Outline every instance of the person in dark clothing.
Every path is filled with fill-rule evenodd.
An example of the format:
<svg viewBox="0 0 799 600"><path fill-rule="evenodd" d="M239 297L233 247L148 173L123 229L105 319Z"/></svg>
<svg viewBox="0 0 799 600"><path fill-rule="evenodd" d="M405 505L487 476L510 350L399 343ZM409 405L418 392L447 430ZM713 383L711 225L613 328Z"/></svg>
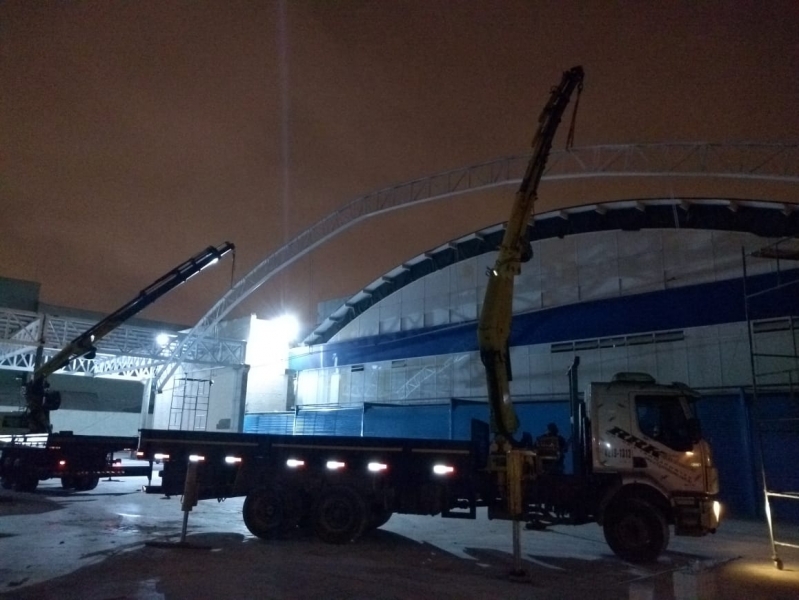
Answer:
<svg viewBox="0 0 799 600"><path fill-rule="evenodd" d="M559 434L559 429L555 423L548 423L546 433L538 437L538 446L545 452L549 453L552 459L547 470L551 473L563 473L565 456L568 448L568 444L563 436Z"/></svg>

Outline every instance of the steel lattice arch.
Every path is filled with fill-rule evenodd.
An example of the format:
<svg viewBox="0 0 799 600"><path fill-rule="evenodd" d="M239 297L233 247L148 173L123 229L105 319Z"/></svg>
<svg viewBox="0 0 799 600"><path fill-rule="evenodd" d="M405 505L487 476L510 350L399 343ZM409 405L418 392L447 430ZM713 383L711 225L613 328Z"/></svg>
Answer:
<svg viewBox="0 0 799 600"><path fill-rule="evenodd" d="M367 219L399 209L465 194L518 184L529 159L527 155L508 157L445 172L375 191L355 199L313 225L267 256L229 290L172 349L171 355L156 369L155 382L160 391L183 361L199 346L216 337L218 324L239 304L272 277L332 238ZM799 184L799 144L756 144L669 143L657 144L604 145L572 149L551 154L542 182L574 181L584 179L637 179L666 178L672 180L685 178L791 184ZM646 217L651 213L657 226L681 226L680 211L687 215L698 206L706 207L707 227L712 222L734 228L749 226L753 212L766 214L763 236L797 233L793 204L737 201L720 199L702 200L669 199L654 201L642 199L626 203L614 202L570 208L535 216L534 222L537 228L554 222L556 234L568 233L563 226L580 214L590 214L597 227L601 221L612 224L605 216L620 217L620 211L636 211L624 220L629 227L652 227ZM747 218L726 219L717 215L733 215L747 213ZM664 218L664 205L670 218ZM662 207L656 211L649 210L656 206ZM691 224L699 226L699 218Z"/></svg>

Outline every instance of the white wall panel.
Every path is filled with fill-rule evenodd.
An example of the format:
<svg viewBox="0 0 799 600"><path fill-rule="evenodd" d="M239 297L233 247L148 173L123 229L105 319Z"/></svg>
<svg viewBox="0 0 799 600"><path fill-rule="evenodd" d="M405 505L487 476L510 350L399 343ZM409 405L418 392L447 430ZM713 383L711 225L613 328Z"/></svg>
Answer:
<svg viewBox="0 0 799 600"><path fill-rule="evenodd" d="M694 387L717 386L722 380L721 355L717 332L711 327L703 327L686 331L686 348L688 355L688 381L684 382Z"/></svg>
<svg viewBox="0 0 799 600"><path fill-rule="evenodd" d="M529 385L531 394L546 394L552 392L552 359L553 355L550 353L549 344L530 347L529 355Z"/></svg>
<svg viewBox="0 0 799 600"><path fill-rule="evenodd" d="M690 380L688 365L689 362L687 349L684 341L661 343L655 345L657 361L657 367L656 372L652 374L660 381L666 382L679 381L684 383Z"/></svg>
<svg viewBox="0 0 799 600"><path fill-rule="evenodd" d="M601 370L601 381L610 381L613 375L619 372L629 371L628 358L628 349L625 345L611 348L600 348Z"/></svg>
<svg viewBox="0 0 799 600"><path fill-rule="evenodd" d="M640 345L633 345L627 346L627 370L635 372L642 372L647 373L656 378L658 377L658 365L655 344L642 344Z"/></svg>
<svg viewBox="0 0 799 600"><path fill-rule="evenodd" d="M476 289L472 288L458 291L451 294L450 301L450 323L456 323L468 321L473 321L477 319L477 296Z"/></svg>
<svg viewBox="0 0 799 600"><path fill-rule="evenodd" d="M377 335L379 332L379 318L380 314L379 311L373 310L367 310L356 318L356 320L359 324L359 337L368 337Z"/></svg>
<svg viewBox="0 0 799 600"><path fill-rule="evenodd" d="M722 339L720 341L722 380L722 385L735 386L741 386L751 383L751 377L750 358L748 342L746 339Z"/></svg>
<svg viewBox="0 0 799 600"><path fill-rule="evenodd" d="M399 293L401 294L401 300L403 304L408 303L412 306L413 304L409 301L420 301L424 298L425 292L425 279L420 279L410 283L402 288ZM419 304L420 302L415 303Z"/></svg>
<svg viewBox="0 0 799 600"><path fill-rule="evenodd" d="M448 267L451 271L449 282L451 291L456 292L466 290L471 290L475 288L477 284L478 269L477 264L477 258L471 258ZM483 259L486 257L478 257Z"/></svg>
<svg viewBox="0 0 799 600"><path fill-rule="evenodd" d="M450 289L450 278L451 268L448 267L441 270L433 272L422 279L424 283L425 289L424 293L426 298L449 295Z"/></svg>

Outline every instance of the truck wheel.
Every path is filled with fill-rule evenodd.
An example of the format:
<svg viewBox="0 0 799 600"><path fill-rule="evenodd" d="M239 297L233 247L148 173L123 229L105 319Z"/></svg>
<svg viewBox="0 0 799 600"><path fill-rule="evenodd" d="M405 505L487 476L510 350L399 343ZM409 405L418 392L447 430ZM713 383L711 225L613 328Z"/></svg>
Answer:
<svg viewBox="0 0 799 600"><path fill-rule="evenodd" d="M371 530L379 528L386 523L390 519L393 514L391 510L381 509L377 510L373 509L370 514L367 529Z"/></svg>
<svg viewBox="0 0 799 600"><path fill-rule="evenodd" d="M92 490L96 488L99 482L99 477L91 475L81 475L74 477L73 486L76 491L87 491ZM63 480L62 483L63 486Z"/></svg>
<svg viewBox="0 0 799 600"><path fill-rule="evenodd" d="M350 487L342 486L329 487L323 492L314 509L314 531L319 538L328 543L341 544L349 542L360 536L366 528L368 515L366 505L362 496Z"/></svg>
<svg viewBox="0 0 799 600"><path fill-rule="evenodd" d="M59 479L61 479L61 484L63 489L71 489L75 488L75 478L71 476L63 476Z"/></svg>
<svg viewBox="0 0 799 600"><path fill-rule="evenodd" d="M609 546L617 556L629 562L636 563L654 562L668 544L669 536L668 524L662 512L648 502L638 499L627 499L612 505L604 518L604 536Z"/></svg>
<svg viewBox="0 0 799 600"><path fill-rule="evenodd" d="M251 490L246 497L243 507L243 518L245 525L252 534L263 539L274 539L296 527L299 520L299 513L296 509L298 504L293 500L294 496L284 488L279 486L261 487Z"/></svg>
<svg viewBox="0 0 799 600"><path fill-rule="evenodd" d="M39 480L37 474L24 472L18 473L14 481L14 490L21 492L34 492L38 486Z"/></svg>

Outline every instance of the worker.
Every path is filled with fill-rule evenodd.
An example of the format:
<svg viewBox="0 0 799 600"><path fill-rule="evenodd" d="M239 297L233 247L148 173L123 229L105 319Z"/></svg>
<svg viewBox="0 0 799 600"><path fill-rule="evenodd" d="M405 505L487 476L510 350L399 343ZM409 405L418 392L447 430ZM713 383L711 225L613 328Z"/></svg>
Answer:
<svg viewBox="0 0 799 600"><path fill-rule="evenodd" d="M568 448L568 444L563 436L559 434L559 430L556 424L554 422L547 424L547 431L537 439L537 443L542 452L547 454L543 457L550 459L546 460L548 472L559 474L563 473L564 467L565 454Z"/></svg>

